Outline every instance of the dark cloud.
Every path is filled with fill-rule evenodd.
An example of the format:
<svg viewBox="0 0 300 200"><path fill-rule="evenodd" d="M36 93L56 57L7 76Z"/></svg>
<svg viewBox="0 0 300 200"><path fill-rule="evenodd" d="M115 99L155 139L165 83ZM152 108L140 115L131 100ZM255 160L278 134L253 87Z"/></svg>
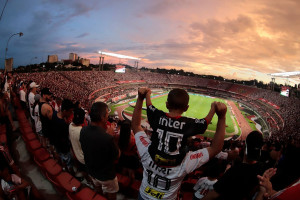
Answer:
<svg viewBox="0 0 300 200"><path fill-rule="evenodd" d="M85 37L89 35L89 33L83 33L75 37L77 38L81 38Z"/></svg>

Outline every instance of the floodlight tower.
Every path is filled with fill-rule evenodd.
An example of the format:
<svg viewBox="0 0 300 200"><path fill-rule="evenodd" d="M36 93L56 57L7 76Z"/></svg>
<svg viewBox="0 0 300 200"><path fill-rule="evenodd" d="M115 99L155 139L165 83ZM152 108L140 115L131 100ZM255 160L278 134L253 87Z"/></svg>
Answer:
<svg viewBox="0 0 300 200"><path fill-rule="evenodd" d="M136 70L137 72L138 70L138 63L140 62L136 61L135 60L134 67Z"/></svg>
<svg viewBox="0 0 300 200"><path fill-rule="evenodd" d="M102 51L101 54L99 58L100 58L99 63L99 71L103 71L104 55L103 57L102 55Z"/></svg>
<svg viewBox="0 0 300 200"><path fill-rule="evenodd" d="M273 75L271 78L272 82L271 80L271 90L274 91L275 83L275 77Z"/></svg>

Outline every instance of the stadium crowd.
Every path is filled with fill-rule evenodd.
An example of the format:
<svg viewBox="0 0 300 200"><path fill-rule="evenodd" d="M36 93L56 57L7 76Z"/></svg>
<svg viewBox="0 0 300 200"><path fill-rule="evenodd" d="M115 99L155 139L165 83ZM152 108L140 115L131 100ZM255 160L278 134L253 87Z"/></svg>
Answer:
<svg viewBox="0 0 300 200"><path fill-rule="evenodd" d="M86 185L108 199L116 199L116 194L120 189L124 193L131 185L138 184L138 199L234 199L294 199L299 196L300 186L300 165L297 159L299 153L299 133L300 127L297 117L300 112L299 99L292 98L288 99L271 92L251 87L201 78L143 72L131 72L123 74L117 74L113 72L43 72L39 73L9 74L1 75L0 109L1 127L5 127L6 140L1 143L1 162L0 177L6 187L0 187L0 199L26 199L26 191L31 189L32 199L41 199L35 187L24 180L18 170L9 154L12 140L12 133L15 129L12 117L14 104L13 99L17 96L23 103L22 108L27 114L42 145L63 168L79 180L86 180ZM212 94L224 95L237 99L255 109L259 113L267 118L266 113L280 121L276 116L275 111L284 121L284 125L272 128L272 133L269 138L263 138L261 132L251 132L244 142L234 138L224 142L225 126L222 121L227 110L222 104L212 104L212 110L218 117L218 126L213 140L194 135L183 136L186 144L182 144L186 151L180 151L181 161L174 166L161 165L162 159L157 160L148 151L149 145L156 150L161 146L155 146L154 138L156 133L141 127L141 105L149 89L139 90L138 101L133 115L132 122L109 117L109 111L106 103L90 102L103 94L108 102L113 98L133 92L137 93L139 87L153 87L163 88L167 87L188 86L204 88ZM145 80L146 84L118 84L117 81L128 81L130 80ZM275 109L261 101L261 97L277 105L280 109ZM94 99L88 100L89 96L92 92L104 88L94 94ZM34 90L34 95L33 104L29 94ZM169 115L178 107L176 102L175 107L171 107ZM153 130L157 129L156 124L150 124ZM83 172L83 177L78 177L79 172ZM146 113L149 113L153 108L149 107ZM174 118L167 116L171 119L178 119L175 114ZM180 95L174 99L180 99Z"/></svg>

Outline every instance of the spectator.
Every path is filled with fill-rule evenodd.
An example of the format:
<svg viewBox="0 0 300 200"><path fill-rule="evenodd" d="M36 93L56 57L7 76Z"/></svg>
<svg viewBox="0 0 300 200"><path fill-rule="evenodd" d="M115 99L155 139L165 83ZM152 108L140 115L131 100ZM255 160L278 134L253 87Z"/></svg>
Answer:
<svg viewBox="0 0 300 200"><path fill-rule="evenodd" d="M82 164L85 165L84 157L79 139L80 139L80 132L82 128L82 124L84 123L85 113L81 108L75 108L74 113L73 121L69 126L69 136L72 146L73 151L77 160Z"/></svg>
<svg viewBox="0 0 300 200"><path fill-rule="evenodd" d="M36 82L31 82L29 86L30 90L28 97L28 103L30 114L30 115L33 119L32 113L33 115L33 106L35 102L35 99L34 98L37 93L37 87L38 87L40 86L35 83Z"/></svg>
<svg viewBox="0 0 300 200"><path fill-rule="evenodd" d="M120 123L120 133L118 143L119 147L121 151L121 155L119 160L119 164L122 168L123 170L123 174L129 173L130 183L132 183L135 179L135 171L140 165L139 158L138 158L136 145L134 135L131 130L131 122L127 120L124 121Z"/></svg>
<svg viewBox="0 0 300 200"><path fill-rule="evenodd" d="M256 176L258 175L262 175L264 171L264 168L258 161L260 157L261 148L263 144L263 139L262 134L256 131L253 131L247 136L246 141L246 146L245 153L243 161L240 165L237 164L232 167L219 179L217 183L214 184L214 190L210 191L202 200L222 198L223 199L251 199L254 194L255 189L258 185L258 180Z"/></svg>
<svg viewBox="0 0 300 200"><path fill-rule="evenodd" d="M14 125L11 113L8 107L9 107L8 98L6 93L1 93L0 91L0 124L5 124L6 128L6 132L7 142L8 147L11 148L12 146L13 137L12 135L14 130L16 129Z"/></svg>
<svg viewBox="0 0 300 200"><path fill-rule="evenodd" d="M12 78L8 75L7 74L3 90L3 92L7 94L8 99L12 98L11 97L12 87Z"/></svg>
<svg viewBox="0 0 300 200"><path fill-rule="evenodd" d="M115 144L113 136L106 132L106 126L109 114L108 107L105 103L101 102L97 102L92 105L90 114L91 120L91 125L82 128L80 135L80 141L84 156L85 163L87 167L87 170L92 179L95 186L95 190L100 193L102 191L108 199L116 200L116 193L118 192L119 188L115 170L115 162L118 158L120 154L119 150L116 144Z"/></svg>
<svg viewBox="0 0 300 200"><path fill-rule="evenodd" d="M212 159L211 161L207 163L207 167L204 173L206 176L199 179L193 188L195 191L194 195L193 200L199 200L203 198L210 190L213 190L213 185L217 182L217 178L219 177L223 170L221 168L222 166L218 163L218 159L214 158L216 159Z"/></svg>
<svg viewBox="0 0 300 200"><path fill-rule="evenodd" d="M264 172L263 176L257 176L259 180L260 186L260 190L258 194L256 195L255 200L271 199L274 200L292 200L297 199L300 195L300 180L299 178L290 185L284 188L277 192L277 191L273 189L273 187L272 183L270 179L276 172L276 168L270 168Z"/></svg>
<svg viewBox="0 0 300 200"><path fill-rule="evenodd" d="M36 187L24 179L22 177L12 159L7 160L7 154L0 153L0 178L1 182L0 187L0 199L14 199L23 200L30 199L35 200L42 199Z"/></svg>
<svg viewBox="0 0 300 200"><path fill-rule="evenodd" d="M20 102L21 105L23 110L27 111L26 91L26 86L24 82L22 81L21 81L19 90Z"/></svg>
<svg viewBox="0 0 300 200"><path fill-rule="evenodd" d="M221 151L223 145L225 132L225 122L227 107L222 103L215 103L214 108L218 116L218 120L216 132L211 147L192 152L188 152L184 158L181 164L175 167L166 167L155 164L148 151L151 142L141 126L141 113L143 101L148 91L143 88L139 89L139 93L132 119L132 127L135 135L136 143L143 167L144 167L143 178L139 193L139 199L176 199L178 190L185 176L207 162L218 153Z"/></svg>
<svg viewBox="0 0 300 200"><path fill-rule="evenodd" d="M47 145L46 140L42 131L42 124L40 119L39 108L39 104L41 96L38 94L37 93L34 97L34 101L35 101L33 105L32 106L32 112L34 112L30 115L33 117L35 128L35 130L41 143L43 147L47 147Z"/></svg>
<svg viewBox="0 0 300 200"><path fill-rule="evenodd" d="M67 119L69 118L73 111L74 105L72 101L68 99L64 99L62 102L61 109L59 112L54 111L52 117L53 131L52 136L52 140L51 141L59 155L61 161L64 167L67 167L68 171L74 175L75 175L72 164L72 158L70 150L71 148L71 144L69 138L69 124L67 123Z"/></svg>
<svg viewBox="0 0 300 200"><path fill-rule="evenodd" d="M50 88L43 88L41 91L41 96L39 104L39 114L42 125L42 132L47 141L48 144L51 137L51 134L53 134L52 129L53 128L52 123L53 108L51 107L49 103L51 100L52 94L49 89ZM50 150L53 151L53 150L54 149Z"/></svg>
<svg viewBox="0 0 300 200"><path fill-rule="evenodd" d="M147 105L147 115L149 123L153 130L153 133L151 139L151 144L149 147L149 152L152 158L157 164L167 166L175 166L180 164L185 156L186 152L187 140L188 137L198 134L203 134L207 128L208 125L211 121L215 112L215 102L211 104L211 108L208 114L205 119L194 119L186 117L181 116L183 112L187 111L188 107L189 97L188 93L182 89L174 89L169 92L167 101L166 106L169 111L169 114L155 108L152 104L151 99L151 90L147 89L146 103Z"/></svg>

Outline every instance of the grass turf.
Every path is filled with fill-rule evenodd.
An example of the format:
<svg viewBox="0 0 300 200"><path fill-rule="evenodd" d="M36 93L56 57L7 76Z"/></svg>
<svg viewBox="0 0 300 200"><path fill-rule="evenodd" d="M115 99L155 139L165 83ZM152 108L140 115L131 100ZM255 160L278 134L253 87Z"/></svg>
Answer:
<svg viewBox="0 0 300 200"><path fill-rule="evenodd" d="M201 95L195 94L189 94L190 98L189 104L189 108L186 112L181 115L184 116L196 118L202 119L200 118L205 118L209 111L211 107L211 102L216 101L221 102L226 104L225 100L217 98L209 97ZM164 112L168 112L165 102L167 101L167 95L159 97L155 98L152 98L152 104L157 108L164 111ZM234 125L232 119L231 114L228 108L228 111L226 115L226 133L230 134L234 133L235 129L234 130ZM212 137L216 129L217 121L217 117L215 114L210 125L208 125L208 128L204 136ZM130 107L125 110L129 113L132 113L134 108ZM146 115L146 111L144 110L142 111L143 115ZM144 103L143 107L146 107L145 102ZM240 129L239 131L238 135L239 133L240 135Z"/></svg>

